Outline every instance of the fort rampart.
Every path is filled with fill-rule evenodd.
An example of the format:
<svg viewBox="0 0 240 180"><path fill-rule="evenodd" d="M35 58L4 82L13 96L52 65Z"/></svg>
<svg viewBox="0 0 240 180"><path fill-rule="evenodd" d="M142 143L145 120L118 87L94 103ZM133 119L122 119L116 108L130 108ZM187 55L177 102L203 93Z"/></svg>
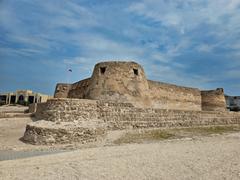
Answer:
<svg viewBox="0 0 240 180"><path fill-rule="evenodd" d="M24 140L30 143L37 144L68 143L77 141L83 143L96 141L105 137L107 130L114 130L131 129L142 128L158 128L181 127L188 127L212 125L221 125L240 124L240 113L224 111L198 111L176 110L159 109L149 108L143 108L135 107L129 103L119 103L96 100L72 99L65 98L63 99L52 99L45 103L39 104L35 116L41 121L34 122L27 125Z"/></svg>
<svg viewBox="0 0 240 180"><path fill-rule="evenodd" d="M137 128L160 127L172 127L183 126L185 127L198 125L231 124L235 124L240 123L240 114L238 113L223 111L192 111L172 110L148 108L138 108L129 103L119 103L95 100L73 99L53 99L41 105L45 108L39 108L35 116L39 119L44 119L48 121L57 122L69 122L90 121L94 119L99 119L103 120L106 124L108 129L116 129Z"/></svg>
<svg viewBox="0 0 240 180"><path fill-rule="evenodd" d="M113 101L121 103L130 102L134 107L151 108L168 109L191 110L195 111L206 110L226 110L226 105L223 90L200 91L199 89L195 88L186 87L165 83L148 80L146 78L144 70L139 64L132 62L104 62L102 63L98 63L94 68L92 76L90 78L82 80L73 84L57 84L54 97L57 98L74 98L85 99L102 100Z"/></svg>
<svg viewBox="0 0 240 180"><path fill-rule="evenodd" d="M50 99L45 103L41 103L37 105L36 117L39 121L28 124L23 139L28 142L35 144L64 143L76 141L81 143L96 141L100 138L104 138L108 130L119 130L124 129L147 128L188 127L197 126L217 125L240 124L240 113L226 111L226 104L223 89L219 88L215 90L205 91L200 91L199 89L179 86L155 81L147 80L143 69L139 64L132 62L104 62L96 65L91 77L72 84L57 84L55 91L54 99Z"/></svg>

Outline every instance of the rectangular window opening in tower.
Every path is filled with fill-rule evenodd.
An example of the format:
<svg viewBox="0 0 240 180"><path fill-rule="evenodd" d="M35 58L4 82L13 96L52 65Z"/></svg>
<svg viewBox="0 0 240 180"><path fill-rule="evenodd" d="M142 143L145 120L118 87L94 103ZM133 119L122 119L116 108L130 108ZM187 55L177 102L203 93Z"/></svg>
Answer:
<svg viewBox="0 0 240 180"><path fill-rule="evenodd" d="M105 73L106 69L106 67L100 67L100 73L103 74Z"/></svg>
<svg viewBox="0 0 240 180"><path fill-rule="evenodd" d="M137 75L138 75L138 69L133 69L134 74Z"/></svg>

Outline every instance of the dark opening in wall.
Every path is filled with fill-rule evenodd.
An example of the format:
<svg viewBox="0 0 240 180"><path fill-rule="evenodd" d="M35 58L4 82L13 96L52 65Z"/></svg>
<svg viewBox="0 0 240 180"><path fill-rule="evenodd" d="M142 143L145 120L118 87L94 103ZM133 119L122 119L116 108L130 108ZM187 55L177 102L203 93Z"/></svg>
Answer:
<svg viewBox="0 0 240 180"><path fill-rule="evenodd" d="M106 67L100 67L100 73L103 74L105 73L106 69Z"/></svg>
<svg viewBox="0 0 240 180"><path fill-rule="evenodd" d="M16 102L16 95L15 97L14 95L10 97L10 103L13 104Z"/></svg>
<svg viewBox="0 0 240 180"><path fill-rule="evenodd" d="M29 96L28 99L29 104L30 103L34 103L34 96Z"/></svg>
<svg viewBox="0 0 240 180"><path fill-rule="evenodd" d="M137 75L138 75L138 69L133 69L134 74Z"/></svg>

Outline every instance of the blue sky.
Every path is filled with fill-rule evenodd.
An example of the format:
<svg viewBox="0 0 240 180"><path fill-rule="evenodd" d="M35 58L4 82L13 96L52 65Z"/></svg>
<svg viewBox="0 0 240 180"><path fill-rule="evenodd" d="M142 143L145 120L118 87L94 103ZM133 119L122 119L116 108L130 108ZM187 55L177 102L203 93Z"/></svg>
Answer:
<svg viewBox="0 0 240 180"><path fill-rule="evenodd" d="M148 79L204 89L215 89L222 86L226 93L232 95L240 95L240 0L138 0L134 1L100 0L0 0L0 92L11 91L18 89L31 89L38 92L53 94L56 82L74 82L90 76L95 63L104 60L134 60L143 66L147 75ZM67 72L70 67L73 73Z"/></svg>

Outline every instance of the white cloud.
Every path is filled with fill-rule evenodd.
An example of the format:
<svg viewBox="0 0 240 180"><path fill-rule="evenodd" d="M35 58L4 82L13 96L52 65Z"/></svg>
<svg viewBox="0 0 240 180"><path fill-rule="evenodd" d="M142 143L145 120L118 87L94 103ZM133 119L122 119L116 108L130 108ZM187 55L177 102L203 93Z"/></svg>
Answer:
<svg viewBox="0 0 240 180"><path fill-rule="evenodd" d="M238 0L231 0L227 1L223 0L210 0L206 1L192 0L181 1L175 0L177 1L148 0L144 0L133 4L128 8L129 12L144 16L153 20L161 22L164 26L171 26L181 31L183 29L188 31L193 29L197 26L202 23L207 23L215 25L222 25L222 19L225 15L229 17L229 21L224 24L224 26L230 26L239 27L239 23L237 23L240 17L239 11L240 1ZM218 29L220 32L225 30Z"/></svg>

